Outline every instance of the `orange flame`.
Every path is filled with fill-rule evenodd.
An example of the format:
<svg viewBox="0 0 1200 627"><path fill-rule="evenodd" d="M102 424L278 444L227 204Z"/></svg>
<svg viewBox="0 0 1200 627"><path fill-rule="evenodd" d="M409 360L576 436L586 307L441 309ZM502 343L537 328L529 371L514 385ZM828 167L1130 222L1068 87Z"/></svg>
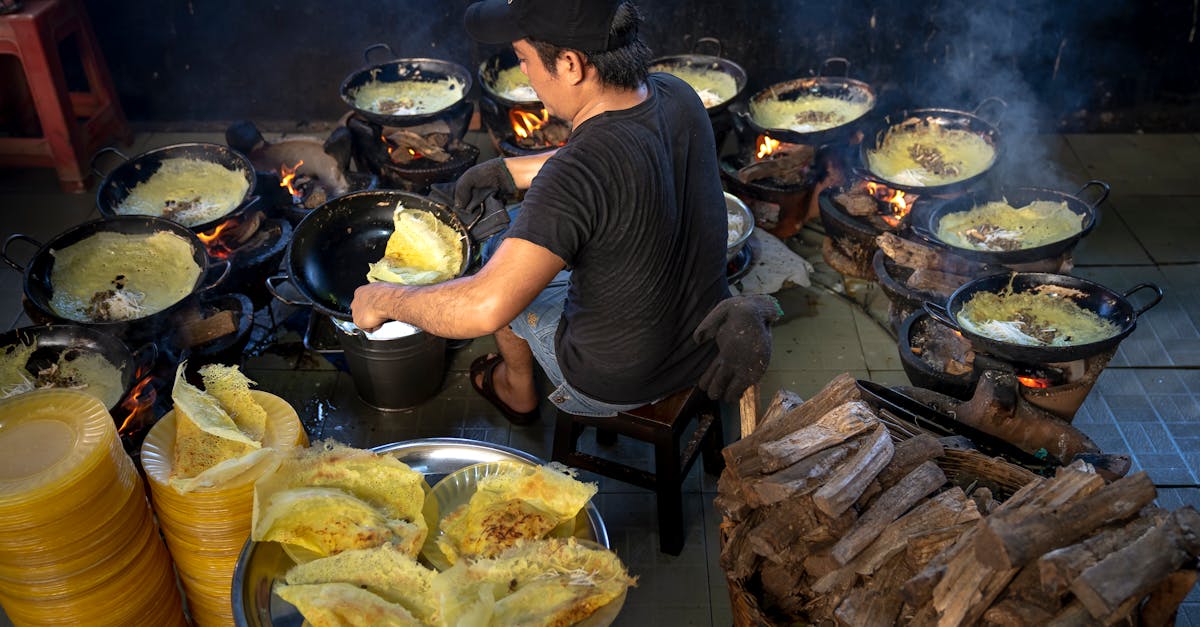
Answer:
<svg viewBox="0 0 1200 627"><path fill-rule="evenodd" d="M128 416L118 430L119 434L126 435L137 429L148 422L151 417L152 409L156 399L157 391L151 384L153 380L153 376L146 376L134 387L124 401L120 404L121 408L129 412Z"/></svg>
<svg viewBox="0 0 1200 627"><path fill-rule="evenodd" d="M757 146L756 159L762 159L774 153L774 151L780 146L780 141L764 135L758 137Z"/></svg>
<svg viewBox="0 0 1200 627"><path fill-rule="evenodd" d="M540 129L549 122L549 115L546 109L542 108L540 113L536 113L517 109L510 109L509 114L510 122L515 134L522 139L527 139L536 131Z"/></svg>
<svg viewBox="0 0 1200 627"><path fill-rule="evenodd" d="M413 159L417 159L424 158L422 154L416 151L411 148L407 148L407 151Z"/></svg>
<svg viewBox="0 0 1200 627"><path fill-rule="evenodd" d="M227 259L234 251L220 241L220 237L223 231L233 227L238 222L237 218L230 218L210 231L199 233L196 235L203 243L211 256L220 259Z"/></svg>
<svg viewBox="0 0 1200 627"><path fill-rule="evenodd" d="M899 227L902 221L906 217L917 197L915 195L910 196L899 190L894 190L888 187L872 182L867 182L866 186L869 193L879 200L887 204L891 213L880 216L883 221L893 228Z"/></svg>
<svg viewBox="0 0 1200 627"><path fill-rule="evenodd" d="M1023 386L1036 389L1043 389L1051 387L1051 383L1048 379L1022 376L1017 376L1018 380Z"/></svg>
<svg viewBox="0 0 1200 627"><path fill-rule="evenodd" d="M289 167L282 164L280 168L281 178L280 186L286 188L295 202L301 200L303 195L292 185L294 179L295 179L298 168L304 164L304 160L299 160L295 166Z"/></svg>

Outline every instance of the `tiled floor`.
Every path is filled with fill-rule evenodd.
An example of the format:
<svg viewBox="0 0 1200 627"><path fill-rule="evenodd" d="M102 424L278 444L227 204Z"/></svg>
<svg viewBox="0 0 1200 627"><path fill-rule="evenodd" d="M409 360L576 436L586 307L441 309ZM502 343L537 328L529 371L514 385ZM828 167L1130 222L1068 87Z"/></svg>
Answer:
<svg viewBox="0 0 1200 627"><path fill-rule="evenodd" d="M1027 145L1034 162L1017 162L1011 150L1004 171L1012 179L1073 191L1089 178L1103 179L1112 185L1112 194L1103 205L1100 226L1078 247L1076 273L1122 291L1147 281L1160 285L1168 296L1142 317L1136 331L1125 341L1076 420L1106 451L1129 453L1163 487L1159 502L1170 507L1200 504L1200 254L1200 192L1196 191L1195 173L1200 171L1200 137L1189 135L1072 135L1041 137ZM330 437L361 447L420 437L458 436L505 444L545 457L549 455L553 415L543 406L542 422L528 427L512 427L470 389L465 372L472 358L493 348L490 339L477 340L454 355L443 389L435 399L412 411L391 413L370 410L357 399L351 378L318 355L297 360L297 333L288 330L279 340L279 350L248 359L245 368L263 389L283 396L298 407L312 438ZM620 625L728 625L731 621L727 591L717 560L719 519L712 506L716 483L695 468L687 482L688 544L679 558L658 553L654 498L644 490L602 479L598 506L607 523L614 547L640 580L618 621ZM774 359L762 385L764 402L781 387L809 396L842 371L886 383L906 383L892 340L869 315L844 299L845 284L814 255L817 234L806 231L794 246L816 262L815 286L784 299L809 312L774 328ZM92 195L61 195L50 172L0 170L0 234L22 232L43 240L95 214ZM9 327L29 324L20 308L19 274L1 269L9 277L0 282L0 324ZM214 134L141 134L130 153L187 139L221 140ZM878 290L851 283L856 298L869 303L876 317L887 303ZM648 448L622 443L611 453L635 463L649 464ZM1193 598L1179 622L1200 627L1200 598ZM11 252L18 263L29 255L16 244ZM734 433L736 419L726 416L727 433Z"/></svg>

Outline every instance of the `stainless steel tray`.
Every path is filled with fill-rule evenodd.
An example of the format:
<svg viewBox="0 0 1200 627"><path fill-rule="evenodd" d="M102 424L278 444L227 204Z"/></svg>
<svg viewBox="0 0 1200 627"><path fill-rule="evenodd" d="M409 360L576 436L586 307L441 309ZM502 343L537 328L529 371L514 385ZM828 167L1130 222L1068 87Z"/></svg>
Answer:
<svg viewBox="0 0 1200 627"><path fill-rule="evenodd" d="M274 586L294 564L277 543L259 543L248 541L239 557L233 577L231 599L237 627L301 627L303 618L294 607L272 593ZM428 438L388 444L373 448L376 452L390 454L424 475L431 486L451 472L476 463L500 461L524 461L535 464L547 463L528 453L508 447L479 441L455 438ZM590 502L580 515L587 523L576 525L580 537L594 541L606 548L611 548L605 525L594 505Z"/></svg>

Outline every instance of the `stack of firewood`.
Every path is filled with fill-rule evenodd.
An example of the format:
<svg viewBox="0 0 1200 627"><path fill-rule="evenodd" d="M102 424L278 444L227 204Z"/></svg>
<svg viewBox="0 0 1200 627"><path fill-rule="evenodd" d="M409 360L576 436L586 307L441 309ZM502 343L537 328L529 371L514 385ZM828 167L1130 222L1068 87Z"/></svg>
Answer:
<svg viewBox="0 0 1200 627"><path fill-rule="evenodd" d="M1170 513L1151 506L1156 491L1145 472L1107 483L1085 462L1075 462L1048 479L971 451L952 450L927 433L900 440L859 396L853 379L844 374L806 403L785 392L778 395L753 432L727 447L716 505L723 515L721 562L730 584L737 623L785 624L800 621L854 625L920 624L1082 625L1119 623L1167 624L1198 577L1194 568L1200 549L1200 514L1189 507Z"/></svg>

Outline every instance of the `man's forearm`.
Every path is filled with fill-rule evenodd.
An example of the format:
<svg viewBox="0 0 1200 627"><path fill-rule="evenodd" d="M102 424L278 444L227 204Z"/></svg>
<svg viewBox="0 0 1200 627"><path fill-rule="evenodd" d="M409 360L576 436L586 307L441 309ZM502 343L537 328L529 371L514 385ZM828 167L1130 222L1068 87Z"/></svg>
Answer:
<svg viewBox="0 0 1200 627"><path fill-rule="evenodd" d="M403 320L434 335L451 339L466 339L478 337L492 333L509 321L497 321L490 304L492 300L470 288L472 278L467 277L431 286L403 286L378 282L365 287L370 310L384 319Z"/></svg>
<svg viewBox="0 0 1200 627"><path fill-rule="evenodd" d="M522 189L528 189L534 178L546 162L557 150L526 156L504 158L504 162L510 173L517 188Z"/></svg>

